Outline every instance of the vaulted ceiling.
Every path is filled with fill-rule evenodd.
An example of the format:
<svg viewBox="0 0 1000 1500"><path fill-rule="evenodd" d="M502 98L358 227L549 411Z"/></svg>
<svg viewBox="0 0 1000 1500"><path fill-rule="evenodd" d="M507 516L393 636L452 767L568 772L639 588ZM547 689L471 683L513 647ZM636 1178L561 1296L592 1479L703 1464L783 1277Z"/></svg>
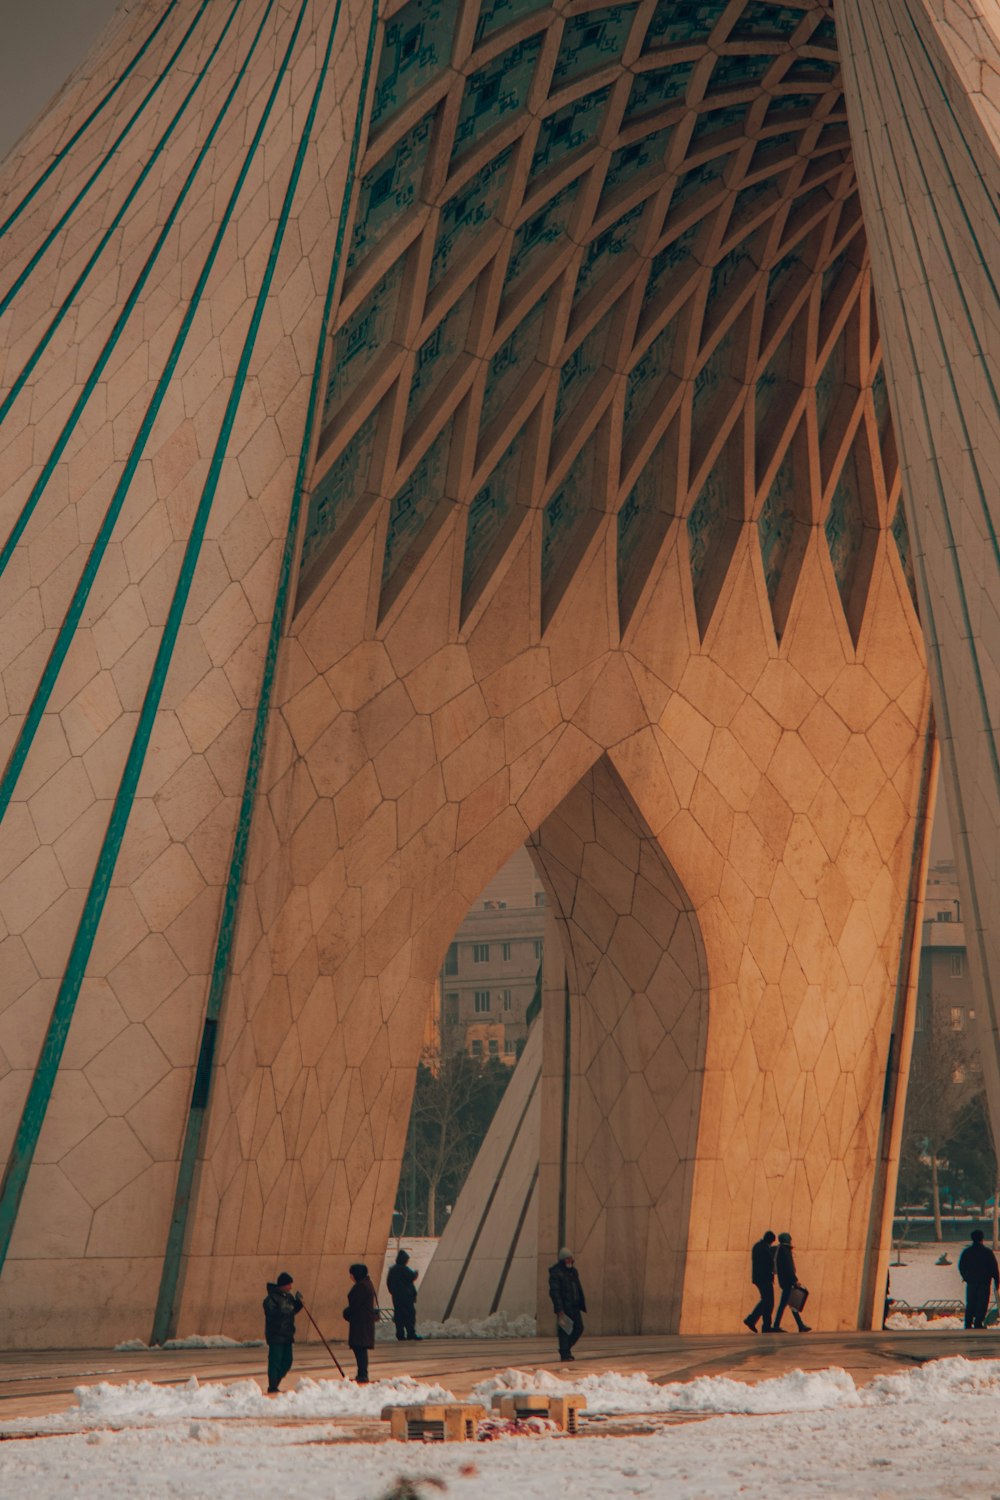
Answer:
<svg viewBox="0 0 1000 1500"><path fill-rule="evenodd" d="M864 234L849 141L832 8L827 0L642 0L631 4L538 6L531 0L412 0L388 10L379 28L363 155L352 198L300 576L300 601L315 588L346 539L375 512L383 541L379 612L386 611L446 523L464 529L460 620L531 527L539 528L541 630L592 546L611 539L622 630L641 608L668 548L684 549L699 627L705 630L743 528L755 533L777 636L784 630L810 528L821 528L850 629L858 633L878 530L890 527L909 575L909 556Z"/></svg>

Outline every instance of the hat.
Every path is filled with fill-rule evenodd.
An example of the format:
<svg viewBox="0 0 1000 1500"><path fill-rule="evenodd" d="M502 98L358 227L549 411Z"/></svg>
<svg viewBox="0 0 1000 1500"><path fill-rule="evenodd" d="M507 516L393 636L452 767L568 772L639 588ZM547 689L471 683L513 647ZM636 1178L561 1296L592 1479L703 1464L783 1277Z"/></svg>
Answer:
<svg viewBox="0 0 1000 1500"><path fill-rule="evenodd" d="M572 1250L565 1246L560 1249L558 1257L559 1261L569 1260L574 1258Z"/></svg>
<svg viewBox="0 0 1000 1500"><path fill-rule="evenodd" d="M293 1284L294 1277L287 1272L283 1272L278 1275L276 1282L276 1285L280 1287Z"/></svg>
<svg viewBox="0 0 1000 1500"><path fill-rule="evenodd" d="M780 1244L792 1245L792 1235L788 1232L783 1232L778 1235L778 1240Z"/></svg>
<svg viewBox="0 0 1000 1500"><path fill-rule="evenodd" d="M407 1264L410 1258L409 1253L402 1249L398 1251L396 1259L397 1264Z"/></svg>

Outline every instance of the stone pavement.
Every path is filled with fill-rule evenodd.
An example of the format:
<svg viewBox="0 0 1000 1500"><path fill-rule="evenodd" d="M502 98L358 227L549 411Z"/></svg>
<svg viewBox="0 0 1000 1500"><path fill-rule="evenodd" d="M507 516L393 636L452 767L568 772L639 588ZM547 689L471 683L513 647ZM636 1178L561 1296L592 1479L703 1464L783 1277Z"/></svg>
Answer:
<svg viewBox="0 0 1000 1500"><path fill-rule="evenodd" d="M936 1333L818 1333L769 1337L748 1335L605 1337L582 1340L574 1366L559 1367L551 1340L546 1338L499 1340L426 1340L417 1345L380 1344L373 1354L373 1379L402 1375L439 1382L459 1396L467 1396L475 1384L496 1371L511 1367L527 1370L543 1368L580 1376L613 1370L625 1373L645 1372L656 1381L690 1380L699 1375L728 1375L751 1383L796 1369L815 1370L835 1366L847 1369L857 1383L934 1359L958 1355L976 1358L1000 1358L1000 1339L990 1332L974 1335L950 1329ZM238 1347L222 1349L121 1353L103 1350L24 1352L0 1352L0 1424L24 1417L38 1417L72 1407L75 1386L105 1380L119 1383L132 1379L179 1385L193 1374L201 1380L229 1381L249 1377L261 1379L267 1359L264 1348ZM298 1344L293 1375L337 1376L326 1351L317 1343ZM347 1347L332 1345L346 1370L354 1369Z"/></svg>

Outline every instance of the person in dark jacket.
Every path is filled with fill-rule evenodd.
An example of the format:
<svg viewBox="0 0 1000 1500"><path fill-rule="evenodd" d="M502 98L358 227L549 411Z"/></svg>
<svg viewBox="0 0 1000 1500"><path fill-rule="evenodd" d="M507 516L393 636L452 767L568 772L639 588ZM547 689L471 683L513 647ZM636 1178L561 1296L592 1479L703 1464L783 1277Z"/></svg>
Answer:
<svg viewBox="0 0 1000 1500"><path fill-rule="evenodd" d="M587 1310L583 1289L571 1250L563 1246L555 1264L548 1269L548 1289L557 1321L557 1333L560 1362L574 1361L572 1349L583 1333L582 1313Z"/></svg>
<svg viewBox="0 0 1000 1500"><path fill-rule="evenodd" d="M262 1304L265 1316L265 1338L268 1348L268 1395L277 1394L282 1380L292 1367L295 1332L295 1320L303 1305L301 1294L292 1291L293 1277L287 1272L282 1272L274 1283L267 1283L267 1294Z"/></svg>
<svg viewBox="0 0 1000 1500"><path fill-rule="evenodd" d="M355 1263L348 1268L353 1281L343 1315L348 1324L348 1343L355 1357L357 1368L356 1383L369 1383L368 1366L369 1351L374 1348L377 1313L377 1302L375 1289L370 1279L368 1268L365 1264Z"/></svg>
<svg viewBox="0 0 1000 1500"><path fill-rule="evenodd" d="M751 1253L751 1279L759 1294L759 1299L753 1310L743 1321L752 1332L757 1333L757 1321L762 1319L762 1332L768 1333L772 1331L772 1316L774 1308L775 1236L773 1231L767 1230L759 1241L753 1245Z"/></svg>
<svg viewBox="0 0 1000 1500"><path fill-rule="evenodd" d="M417 1292L415 1284L419 1273L409 1267L409 1254L404 1250L399 1250L395 1263L389 1270L387 1278L387 1288L393 1304L393 1317L398 1341L419 1339L415 1326Z"/></svg>
<svg viewBox="0 0 1000 1500"><path fill-rule="evenodd" d="M965 1328L983 1329L989 1306L991 1285L1000 1286L1000 1269L994 1252L985 1246L983 1231L978 1229L972 1232L971 1239L972 1243L963 1250L958 1262L958 1270L966 1285L966 1299Z"/></svg>
<svg viewBox="0 0 1000 1500"><path fill-rule="evenodd" d="M789 1232L782 1232L778 1237L778 1244L775 1260L775 1267L778 1283L782 1293L771 1331L781 1332L781 1320L785 1310L789 1305L789 1296L792 1290L799 1285L794 1260L792 1238ZM792 1314L800 1333L811 1331L810 1325L805 1324L797 1308L791 1307Z"/></svg>

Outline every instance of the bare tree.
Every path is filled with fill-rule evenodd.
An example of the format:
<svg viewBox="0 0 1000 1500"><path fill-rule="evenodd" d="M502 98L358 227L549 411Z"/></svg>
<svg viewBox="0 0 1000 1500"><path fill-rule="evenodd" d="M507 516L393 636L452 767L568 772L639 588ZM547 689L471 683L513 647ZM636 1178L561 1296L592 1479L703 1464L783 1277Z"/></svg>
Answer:
<svg viewBox="0 0 1000 1500"><path fill-rule="evenodd" d="M419 1180L426 1203L426 1234L440 1233L440 1198L443 1189L455 1197L469 1171L511 1074L503 1063L490 1059L485 1064L461 1051L445 1056L425 1055L418 1070L402 1174L403 1182Z"/></svg>
<svg viewBox="0 0 1000 1500"><path fill-rule="evenodd" d="M962 1111L977 1090L970 1076L974 1048L965 1030L952 1025L951 1011L932 994L927 1010L927 1024L914 1049L908 1086L904 1132L907 1147L929 1163L935 1239L940 1242L943 1238L941 1207L940 1172L943 1161L947 1160L945 1149Z"/></svg>

